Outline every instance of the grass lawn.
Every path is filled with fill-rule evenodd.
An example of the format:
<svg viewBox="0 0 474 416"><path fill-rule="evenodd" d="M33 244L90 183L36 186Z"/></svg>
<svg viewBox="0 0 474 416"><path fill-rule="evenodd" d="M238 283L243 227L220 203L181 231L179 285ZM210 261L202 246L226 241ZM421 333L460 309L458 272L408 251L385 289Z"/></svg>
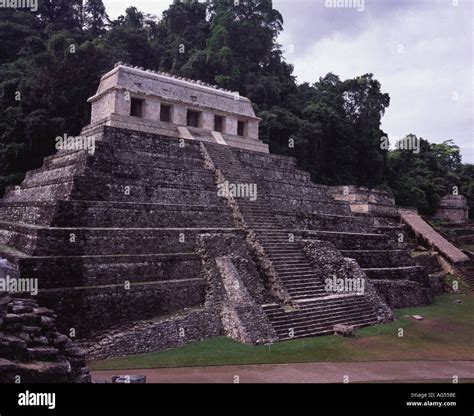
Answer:
<svg viewBox="0 0 474 416"><path fill-rule="evenodd" d="M223 365L262 364L298 362L402 360L474 360L474 296L446 294L437 298L432 306L396 310L397 319L393 322L364 328L357 331L357 338L346 338L331 336L309 338L280 342L270 346L255 346L243 345L225 337L220 337L194 343L178 348L160 352L143 354L88 363L92 370L126 369ZM424 320L418 321L406 316L415 314L423 316ZM462 304L452 303L456 299L462 299ZM403 328L403 337L398 337L400 328Z"/></svg>

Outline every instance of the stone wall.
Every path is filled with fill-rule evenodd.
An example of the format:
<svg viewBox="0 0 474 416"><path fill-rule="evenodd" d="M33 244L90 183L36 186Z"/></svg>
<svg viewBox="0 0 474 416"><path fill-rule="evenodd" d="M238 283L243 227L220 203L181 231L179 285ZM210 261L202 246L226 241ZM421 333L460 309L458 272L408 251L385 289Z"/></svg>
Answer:
<svg viewBox="0 0 474 416"><path fill-rule="evenodd" d="M419 265L424 267L428 274L439 272L443 270L438 260L439 255L435 252L427 252L418 255L413 258L415 263Z"/></svg>
<svg viewBox="0 0 474 416"><path fill-rule="evenodd" d="M358 213L394 217L399 216L395 204L395 200L388 192L364 187L350 186L338 186L336 187L332 187L331 193L336 200L345 201L349 202L353 213Z"/></svg>
<svg viewBox="0 0 474 416"><path fill-rule="evenodd" d="M312 264L324 279L331 278L336 276L340 279L361 279L364 283L364 291L363 295L372 306L377 316L378 322L387 322L393 320L394 316L393 312L365 274L354 259L344 258L332 243L326 241L312 240L303 240L302 242L304 251L310 260Z"/></svg>
<svg viewBox="0 0 474 416"><path fill-rule="evenodd" d="M429 282L429 286L431 287L433 296L439 296L446 292L446 288L445 279L447 272L443 270L442 264L442 257L438 253L434 252L427 252L422 254L421 254L414 257L415 263L425 268L425 269L428 274Z"/></svg>
<svg viewBox="0 0 474 416"><path fill-rule="evenodd" d="M373 280L372 282L378 292L382 295L386 302L393 309L403 308L424 306L431 305L433 298L433 292L431 288L424 287L415 282L404 280L397 280L399 281L379 279L381 280Z"/></svg>
<svg viewBox="0 0 474 416"><path fill-rule="evenodd" d="M223 117L223 135L231 146L247 148L268 153L268 146L259 141L259 123L260 119L256 117L250 100L240 96L238 92L232 92L211 86L199 81L193 81L161 73L121 65L117 65L113 70L103 76L96 95L88 99L92 104L91 124L82 131L82 135L91 135L94 127L103 124L138 131L161 133L173 136L215 142L211 133L214 131L214 116ZM187 128L187 110L200 112L200 122L198 127L193 129L192 134ZM142 117L131 117L130 111L132 98L142 100ZM160 110L162 103L172 107L170 122L160 122ZM244 133L243 137L238 135L238 121L245 123Z"/></svg>
<svg viewBox="0 0 474 416"><path fill-rule="evenodd" d="M90 382L90 376L85 364L85 353L69 338L56 330L56 316L52 310L39 306L38 302L30 298L13 298L4 294L0 294L0 383L85 383Z"/></svg>
<svg viewBox="0 0 474 416"><path fill-rule="evenodd" d="M437 211L434 217L441 220L452 223L464 223L468 221L469 215L469 208L466 197L459 195L445 195L441 200L438 206Z"/></svg>
<svg viewBox="0 0 474 416"><path fill-rule="evenodd" d="M202 258L204 272L207 278L209 286L206 298L206 306L219 311L223 325L225 334L243 343L260 344L277 340L276 333L260 305L273 300L265 288L263 279L259 274L256 266L247 250L244 236L234 236L214 234L201 235L199 251Z"/></svg>
<svg viewBox="0 0 474 416"><path fill-rule="evenodd" d="M192 279L194 280L156 282L145 284L131 284L128 289L124 284L118 285L81 288L74 290L68 288L45 290L40 291L38 297L47 307L53 307L61 316L61 328L65 329L74 328L80 337L86 336L90 331L120 325L140 319L149 319L161 315L169 315L185 308L201 306L205 298L206 282L201 279Z"/></svg>
<svg viewBox="0 0 474 416"><path fill-rule="evenodd" d="M131 324L115 330L110 330L103 334L97 334L80 345L87 351L88 360L98 360L116 357L152 352L179 347L191 342L199 341L209 338L224 335L221 320L214 310L207 308L197 308L185 311L169 317L163 317L158 319Z"/></svg>
<svg viewBox="0 0 474 416"><path fill-rule="evenodd" d="M178 347L190 342L194 342L217 336L226 335L240 342L258 344L277 341L277 336L259 304L272 301L256 268L246 249L245 235L204 234L199 237L198 253L203 265L203 280L206 284L205 304L201 307L182 310L173 315L123 325L119 328L92 334L81 344L87 351L88 359L95 360L158 351Z"/></svg>

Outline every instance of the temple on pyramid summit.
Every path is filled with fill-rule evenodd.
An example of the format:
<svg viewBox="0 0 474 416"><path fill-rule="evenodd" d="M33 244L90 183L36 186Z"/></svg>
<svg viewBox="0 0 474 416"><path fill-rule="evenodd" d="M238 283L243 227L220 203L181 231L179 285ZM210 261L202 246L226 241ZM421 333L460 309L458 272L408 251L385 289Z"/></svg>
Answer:
<svg viewBox="0 0 474 416"><path fill-rule="evenodd" d="M243 343L255 344L348 331L393 319L393 308L428 305L441 288L439 268L428 266L430 259L421 266L411 255L406 231L393 200L385 193L350 187L331 187L313 183L309 173L298 168L295 158L271 154L258 135L259 121L249 100L235 93L200 82L119 64L102 78L96 95L90 98L92 113L91 122L81 133L95 143L94 153L81 149L61 150L44 160L42 168L29 172L20 186L8 188L0 206L0 254L11 262L22 278L39 279L39 303L55 310L60 329L73 330L92 359L156 351L224 334ZM224 182L236 192L218 192ZM253 199L245 192L251 184L256 192Z"/></svg>
<svg viewBox="0 0 474 416"><path fill-rule="evenodd" d="M167 136L233 146L244 149L264 152L268 153L268 146L259 141L258 128L260 119L256 117L250 100L240 96L238 92L232 92L198 81L197 82L160 73L133 68L117 64L114 69L102 77L97 94L89 99L92 105L91 124L84 129L82 134L88 136L92 134L103 126L108 126Z"/></svg>

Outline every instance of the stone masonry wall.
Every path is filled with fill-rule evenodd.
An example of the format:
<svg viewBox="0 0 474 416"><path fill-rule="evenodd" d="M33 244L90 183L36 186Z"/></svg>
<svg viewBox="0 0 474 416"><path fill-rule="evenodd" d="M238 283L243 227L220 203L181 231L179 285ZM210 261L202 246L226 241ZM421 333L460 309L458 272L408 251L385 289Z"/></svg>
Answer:
<svg viewBox="0 0 474 416"><path fill-rule="evenodd" d="M432 303L432 289L424 287L415 282L406 280L397 280L399 281L379 279L371 281L377 290L383 297L387 303L391 307L395 309L411 307L415 307L429 305Z"/></svg>
<svg viewBox="0 0 474 416"><path fill-rule="evenodd" d="M204 271L209 285L206 301L207 306L218 311L222 321L225 334L243 343L258 344L276 341L278 337L260 305L271 300L260 277L255 264L247 251L244 237L214 234L201 235L199 251L202 258Z"/></svg>
<svg viewBox="0 0 474 416"><path fill-rule="evenodd" d="M136 323L103 333L90 338L81 345L87 352L88 360L98 360L157 351L179 347L191 342L199 341L209 338L223 335L224 333L221 321L216 312L208 308L198 308L185 311L169 317L163 317L158 319Z"/></svg>
<svg viewBox="0 0 474 416"><path fill-rule="evenodd" d="M69 338L56 330L56 316L52 310L41 307L36 301L30 298L15 298L2 294L0 298L0 383L85 383L90 382L90 375L85 363L85 353Z"/></svg>
<svg viewBox="0 0 474 416"><path fill-rule="evenodd" d="M393 320L394 317L393 312L363 271L353 259L344 258L332 243L326 241L312 240L302 240L304 251L315 268L319 270L322 278L331 278L334 276L344 279L363 279L364 283L364 296L372 305L379 321L380 322L387 322Z"/></svg>

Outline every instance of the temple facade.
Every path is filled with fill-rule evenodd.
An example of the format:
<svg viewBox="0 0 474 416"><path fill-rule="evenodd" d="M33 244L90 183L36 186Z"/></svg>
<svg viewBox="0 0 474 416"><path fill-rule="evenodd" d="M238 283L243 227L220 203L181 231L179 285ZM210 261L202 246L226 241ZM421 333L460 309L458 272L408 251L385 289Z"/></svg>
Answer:
<svg viewBox="0 0 474 416"><path fill-rule="evenodd" d="M104 125L149 133L232 146L244 149L268 153L268 146L259 141L259 119L255 114L250 100L233 92L199 81L194 81L159 72L117 64L115 68L102 77L97 93L88 100L92 105L91 123L83 129L82 136L91 136Z"/></svg>

